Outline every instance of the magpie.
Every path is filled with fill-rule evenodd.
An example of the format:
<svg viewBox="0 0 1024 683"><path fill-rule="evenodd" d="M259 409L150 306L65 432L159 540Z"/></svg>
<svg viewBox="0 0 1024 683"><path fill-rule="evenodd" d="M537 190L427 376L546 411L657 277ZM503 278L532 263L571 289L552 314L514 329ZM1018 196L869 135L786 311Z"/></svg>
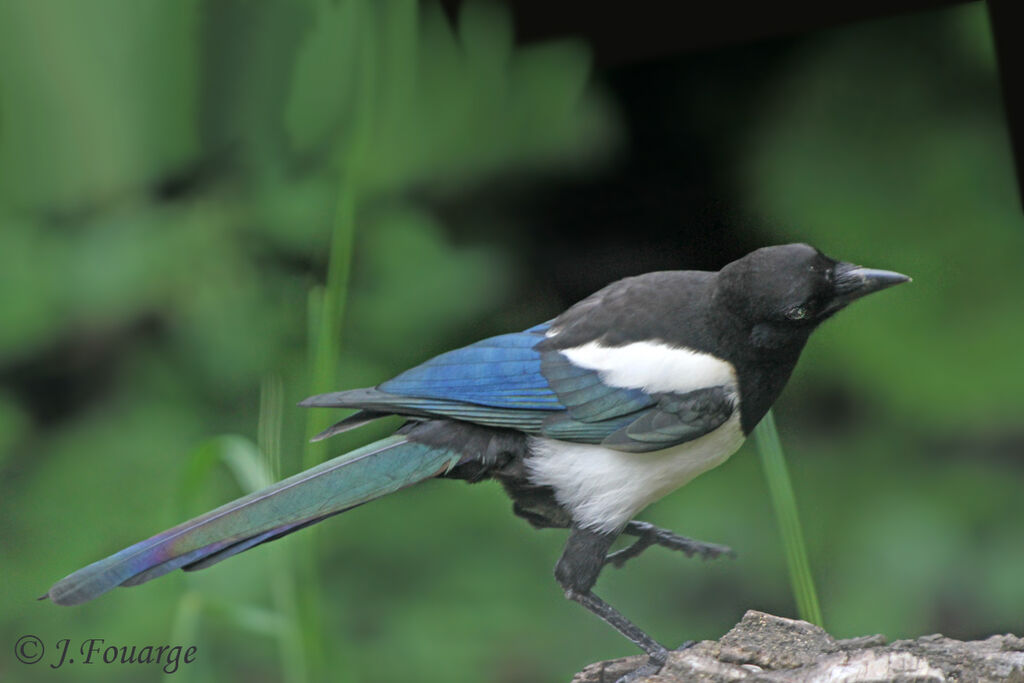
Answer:
<svg viewBox="0 0 1024 683"><path fill-rule="evenodd" d="M597 615L650 655L632 677L658 672L669 651L591 591L604 565L619 566L653 544L710 558L730 551L724 546L699 542L635 519L646 506L728 459L740 446L782 391L808 338L818 325L860 297L909 280L905 275L836 261L804 243L760 248L716 271L662 271L621 279L592 294L553 319L520 332L491 337L435 357L372 388L342 391L309 397L299 405L358 410L315 438L325 438L392 414L407 420L395 433L201 515L77 571L54 584L43 597L63 606L84 603L118 586L136 585L177 569L196 570L425 479L498 480L513 501L513 512L537 528L568 528L568 539L554 573L566 596ZM611 545L623 533L638 540L613 553Z"/></svg>

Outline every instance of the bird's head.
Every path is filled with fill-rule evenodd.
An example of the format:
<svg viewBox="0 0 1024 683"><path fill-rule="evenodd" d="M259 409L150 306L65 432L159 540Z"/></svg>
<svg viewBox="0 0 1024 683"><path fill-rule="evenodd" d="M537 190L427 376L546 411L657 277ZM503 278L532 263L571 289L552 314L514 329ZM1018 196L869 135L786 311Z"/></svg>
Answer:
<svg viewBox="0 0 1024 683"><path fill-rule="evenodd" d="M750 331L750 340L759 348L802 347L808 336L817 326L853 301L866 295L911 280L907 276L890 271L872 269L834 260L807 244L787 244L758 249L724 267L718 277L716 296Z"/></svg>

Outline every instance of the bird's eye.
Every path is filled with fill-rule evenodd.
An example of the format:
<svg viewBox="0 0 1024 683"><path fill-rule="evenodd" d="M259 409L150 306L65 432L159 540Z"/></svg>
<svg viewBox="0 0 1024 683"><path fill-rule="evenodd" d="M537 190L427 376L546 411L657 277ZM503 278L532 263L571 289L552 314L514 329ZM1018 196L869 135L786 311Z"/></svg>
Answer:
<svg viewBox="0 0 1024 683"><path fill-rule="evenodd" d="M786 317L791 320L797 321L802 320L808 317L809 312L806 306L796 306L786 311Z"/></svg>

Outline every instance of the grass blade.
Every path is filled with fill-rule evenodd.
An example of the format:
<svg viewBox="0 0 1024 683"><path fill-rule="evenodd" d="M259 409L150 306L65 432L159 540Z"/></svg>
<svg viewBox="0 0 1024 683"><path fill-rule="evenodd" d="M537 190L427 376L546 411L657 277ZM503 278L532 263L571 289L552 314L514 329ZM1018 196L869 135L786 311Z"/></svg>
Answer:
<svg viewBox="0 0 1024 683"><path fill-rule="evenodd" d="M284 539L273 545L272 593L276 611L270 614L271 618L264 620L269 627L277 627L275 633L281 652L284 683L304 683L309 680L302 634L299 626L301 613L297 595L297 578L291 552L294 539ZM273 482L281 478L281 436L283 420L284 393L280 377L266 377L261 385L259 418L257 427L259 452L263 455L264 468Z"/></svg>
<svg viewBox="0 0 1024 683"><path fill-rule="evenodd" d="M755 440L762 462L785 551L792 586L800 618L823 628L823 621L807 554L793 489L772 411L769 411L754 431Z"/></svg>
<svg viewBox="0 0 1024 683"><path fill-rule="evenodd" d="M359 26L357 50L359 54L354 119L347 133L350 144L340 161L341 177L331 233L325 286L310 292L310 395L338 389L338 362L347 296L357 213L362 190L359 183L372 133L375 67L374 6L352 0L354 15ZM318 529L309 529L303 534L297 554L298 581L296 597L308 675L314 680L328 680L327 671L331 670L331 679L340 683L351 678L351 671L343 664L353 658L346 656L343 640L335 639L327 651L323 592L319 576ZM325 411L312 410L307 413L306 440L303 452L303 470L313 467L326 459L326 442L311 443L309 439L329 425L334 416ZM328 667L328 655L336 665ZM333 609L342 608L334 603Z"/></svg>

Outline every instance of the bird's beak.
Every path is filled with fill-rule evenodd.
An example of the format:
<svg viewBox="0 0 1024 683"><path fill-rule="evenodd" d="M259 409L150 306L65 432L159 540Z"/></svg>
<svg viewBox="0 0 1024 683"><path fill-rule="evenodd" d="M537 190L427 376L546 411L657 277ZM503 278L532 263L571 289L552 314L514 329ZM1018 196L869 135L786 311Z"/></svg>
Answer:
<svg viewBox="0 0 1024 683"><path fill-rule="evenodd" d="M827 307L829 312L835 311L864 296L905 282L912 281L910 277L897 272L867 268L848 263L840 263L835 266L833 279L834 295L832 301Z"/></svg>

